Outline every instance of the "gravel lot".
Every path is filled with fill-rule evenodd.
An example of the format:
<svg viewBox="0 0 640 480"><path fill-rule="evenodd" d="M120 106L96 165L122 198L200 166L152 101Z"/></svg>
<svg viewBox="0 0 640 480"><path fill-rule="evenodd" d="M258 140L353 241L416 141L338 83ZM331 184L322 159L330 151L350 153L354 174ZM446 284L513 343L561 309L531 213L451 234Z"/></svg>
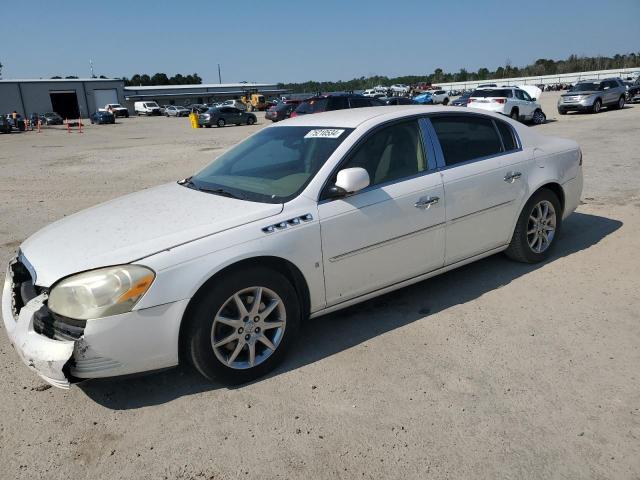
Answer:
<svg viewBox="0 0 640 480"><path fill-rule="evenodd" d="M307 322L294 352L274 375L234 390L208 383L186 367L135 378L87 382L68 391L49 388L21 364L2 331L0 335L0 477L8 479L129 479L319 478L640 479L640 182L637 175L640 164L640 105L593 115L556 115L556 93L544 93L541 101L550 121L537 130L577 140L584 150L584 203L567 222L554 257L545 264L533 266L514 263L499 255L335 314ZM4 265L27 236L56 219L122 194L188 176L226 148L265 125L262 115L257 126L190 130L187 118L124 118L115 125L87 126L82 135L51 127L42 133L0 135L0 261Z"/></svg>

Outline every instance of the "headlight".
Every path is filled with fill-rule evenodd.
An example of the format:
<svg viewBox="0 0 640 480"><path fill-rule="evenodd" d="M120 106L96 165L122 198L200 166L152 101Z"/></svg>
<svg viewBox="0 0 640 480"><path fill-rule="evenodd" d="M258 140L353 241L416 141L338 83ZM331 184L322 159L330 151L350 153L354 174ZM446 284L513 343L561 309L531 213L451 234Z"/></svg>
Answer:
<svg viewBox="0 0 640 480"><path fill-rule="evenodd" d="M149 268L137 265L123 265L84 272L64 279L54 286L49 295L48 306L53 312L63 316L75 319L94 319L129 312L148 289L151 285L155 277L155 273Z"/></svg>

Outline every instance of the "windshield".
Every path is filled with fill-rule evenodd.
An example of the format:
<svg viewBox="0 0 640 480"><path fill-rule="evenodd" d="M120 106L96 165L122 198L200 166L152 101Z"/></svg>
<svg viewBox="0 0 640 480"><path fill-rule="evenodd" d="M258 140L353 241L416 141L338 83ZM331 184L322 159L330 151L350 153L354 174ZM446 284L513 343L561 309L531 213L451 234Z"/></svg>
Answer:
<svg viewBox="0 0 640 480"><path fill-rule="evenodd" d="M353 130L348 129L287 126L264 129L247 139L219 157L203 170L191 178L189 183L193 188L205 190L221 190L243 199L269 203L282 203L296 196L314 176L333 152Z"/></svg>
<svg viewBox="0 0 640 480"><path fill-rule="evenodd" d="M600 88L600 83L598 82L584 82L582 83L578 83L570 90L573 91L590 91L599 90Z"/></svg>
<svg viewBox="0 0 640 480"><path fill-rule="evenodd" d="M308 114L325 111L327 106L328 100L327 98L320 98L314 99L307 100L303 102L297 107L296 111L297 113Z"/></svg>
<svg viewBox="0 0 640 480"><path fill-rule="evenodd" d="M487 97L491 98L500 97L512 97L512 91L505 89L498 89L494 90L475 90L469 97L483 97L487 98Z"/></svg>

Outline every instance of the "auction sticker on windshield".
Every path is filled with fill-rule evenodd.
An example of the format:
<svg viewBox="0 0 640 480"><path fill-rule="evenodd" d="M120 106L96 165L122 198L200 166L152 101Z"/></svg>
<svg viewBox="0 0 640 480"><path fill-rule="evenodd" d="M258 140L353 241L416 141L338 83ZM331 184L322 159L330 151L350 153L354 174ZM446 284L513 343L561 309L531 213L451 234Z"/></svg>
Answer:
<svg viewBox="0 0 640 480"><path fill-rule="evenodd" d="M341 134L346 130L342 129L316 129L310 131L306 134L304 138L327 138L334 139L339 138Z"/></svg>

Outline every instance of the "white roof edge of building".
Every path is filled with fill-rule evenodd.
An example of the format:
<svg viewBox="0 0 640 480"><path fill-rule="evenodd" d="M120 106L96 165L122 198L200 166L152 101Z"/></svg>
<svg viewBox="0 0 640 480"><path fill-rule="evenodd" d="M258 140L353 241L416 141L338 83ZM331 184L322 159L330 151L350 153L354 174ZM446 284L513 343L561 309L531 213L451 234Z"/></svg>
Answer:
<svg viewBox="0 0 640 480"><path fill-rule="evenodd" d="M42 78L40 79L0 79L0 82L9 83L32 82L102 82L117 81L122 82L122 79L114 78L101 79L99 78L89 78L67 79L64 78L60 79L46 79Z"/></svg>

